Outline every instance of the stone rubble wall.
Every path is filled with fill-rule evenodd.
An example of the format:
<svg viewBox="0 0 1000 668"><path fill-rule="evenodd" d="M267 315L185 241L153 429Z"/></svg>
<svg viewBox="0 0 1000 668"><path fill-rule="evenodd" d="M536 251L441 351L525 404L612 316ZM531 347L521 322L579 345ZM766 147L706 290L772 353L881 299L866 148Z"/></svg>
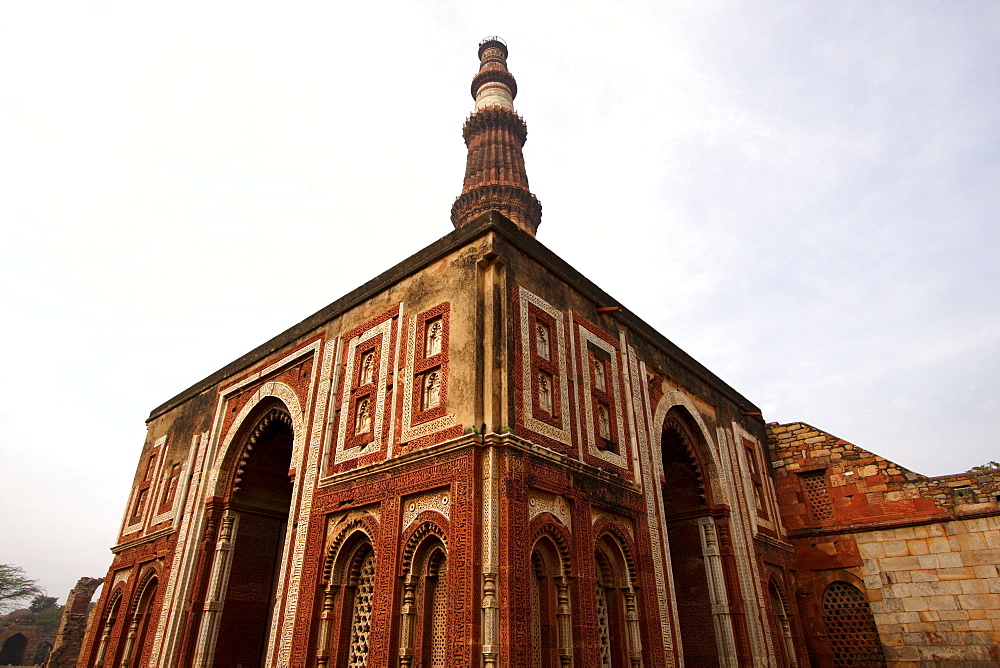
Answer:
<svg viewBox="0 0 1000 668"><path fill-rule="evenodd" d="M771 423L767 429L778 485L778 501L789 530L817 525L809 516L808 509L794 474L811 470L826 469L831 500L836 512L836 518L819 524L842 526L847 523L875 522L896 519L930 518L946 515L969 516L1000 511L1000 469L968 472L938 477L930 477L919 474L835 436L804 423L779 424Z"/></svg>
<svg viewBox="0 0 1000 668"><path fill-rule="evenodd" d="M808 632L811 652L823 662L828 657L830 628L823 617L822 600L826 587L836 580L848 581L863 590L870 604L888 666L973 666L1000 665L1000 469L967 472L936 477L922 475L805 423L767 425L779 507L795 548L800 612ZM810 474L823 480L826 488L812 490L812 505L805 485ZM815 513L816 499L827 494L828 512Z"/></svg>

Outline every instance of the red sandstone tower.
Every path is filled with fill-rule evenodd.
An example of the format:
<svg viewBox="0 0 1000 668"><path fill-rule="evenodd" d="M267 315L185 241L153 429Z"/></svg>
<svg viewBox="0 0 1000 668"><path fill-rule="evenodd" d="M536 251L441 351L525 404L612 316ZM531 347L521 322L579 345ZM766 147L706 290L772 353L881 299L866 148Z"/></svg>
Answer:
<svg viewBox="0 0 1000 668"><path fill-rule="evenodd" d="M492 210L502 213L522 229L534 236L540 223L542 206L529 189L522 150L527 134L526 123L513 109L513 101L517 93L516 81L506 67L507 45L497 36L485 38L479 45L480 70L473 80L471 90L477 108L464 125L463 136L469 151L462 193L452 206L451 219L456 228L461 227L480 214Z"/></svg>

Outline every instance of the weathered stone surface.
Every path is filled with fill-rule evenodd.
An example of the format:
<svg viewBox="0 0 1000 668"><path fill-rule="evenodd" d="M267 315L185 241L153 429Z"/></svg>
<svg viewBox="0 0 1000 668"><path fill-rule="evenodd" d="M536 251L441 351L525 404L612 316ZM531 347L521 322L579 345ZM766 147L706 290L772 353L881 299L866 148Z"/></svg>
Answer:
<svg viewBox="0 0 1000 668"><path fill-rule="evenodd" d="M104 582L104 578L94 578L84 577L79 579L75 587L69 592L48 664L52 668L72 668L76 666L86 631L89 605L95 591Z"/></svg>
<svg viewBox="0 0 1000 668"><path fill-rule="evenodd" d="M818 599L830 580L852 581L865 589L890 665L914 665L946 662L950 665L993 665L1000 660L1000 584L996 565L1000 562L1000 507L997 502L1000 471L929 478L910 471L833 436L800 424L768 426L773 459L782 463L774 468L779 498L806 502L780 504L780 509L794 542L801 590ZM801 471L815 471L822 470L826 489L805 489ZM810 504L810 494L813 501L823 495L830 499L831 515L818 518ZM823 629L820 606L803 604L803 615L819 615L813 627ZM821 638L810 635L813 653L821 657L826 649ZM862 563L839 556L852 554L839 546L854 543ZM820 549L823 545L838 545L835 551Z"/></svg>

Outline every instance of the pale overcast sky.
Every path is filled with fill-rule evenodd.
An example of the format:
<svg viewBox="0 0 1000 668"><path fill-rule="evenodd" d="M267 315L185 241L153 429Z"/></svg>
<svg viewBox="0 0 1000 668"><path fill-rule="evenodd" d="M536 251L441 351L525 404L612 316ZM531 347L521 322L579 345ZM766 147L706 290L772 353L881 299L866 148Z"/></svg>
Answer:
<svg viewBox="0 0 1000 668"><path fill-rule="evenodd" d="M460 127L473 106L469 91L479 40L494 33L506 39L520 92L514 104L530 128L525 154L531 185L545 209L537 238L760 406L768 421L805 421L925 474L951 474L1000 456L996 426L1000 391L1000 2L906 2L371 2L36 2L6 4L0 15L0 298L4 381L0 386L0 563L19 564L61 599L79 576L104 576L144 437L144 419L155 406L450 231L449 210L461 187L466 155Z"/></svg>

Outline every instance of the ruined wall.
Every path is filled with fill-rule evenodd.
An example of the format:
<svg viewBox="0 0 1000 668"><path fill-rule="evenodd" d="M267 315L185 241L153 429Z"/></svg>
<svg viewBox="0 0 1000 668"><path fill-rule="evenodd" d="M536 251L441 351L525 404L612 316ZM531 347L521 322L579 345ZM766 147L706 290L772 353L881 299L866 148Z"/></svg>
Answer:
<svg viewBox="0 0 1000 668"><path fill-rule="evenodd" d="M69 592L57 632L55 642L47 664L52 668L71 668L77 665L77 660L81 649L88 620L89 606L92 597L97 588L104 582L103 578L93 578L85 577L79 579L75 587Z"/></svg>
<svg viewBox="0 0 1000 668"><path fill-rule="evenodd" d="M40 663L47 656L52 645L53 637L45 634L41 626L36 623L34 614L29 609L18 609L0 618L0 665L33 665L36 661Z"/></svg>
<svg viewBox="0 0 1000 668"><path fill-rule="evenodd" d="M845 626L834 608L834 599L845 583L865 594L888 665L905 666L934 661L960 665L1000 661L1000 579L996 570L1000 560L1000 470L972 472L932 478L920 475L844 440L803 423L768 426L780 508L795 549L800 605L810 641L810 652L820 665L830 665L838 653L852 651L838 639ZM865 634L862 623L850 620L847 636L853 641Z"/></svg>

